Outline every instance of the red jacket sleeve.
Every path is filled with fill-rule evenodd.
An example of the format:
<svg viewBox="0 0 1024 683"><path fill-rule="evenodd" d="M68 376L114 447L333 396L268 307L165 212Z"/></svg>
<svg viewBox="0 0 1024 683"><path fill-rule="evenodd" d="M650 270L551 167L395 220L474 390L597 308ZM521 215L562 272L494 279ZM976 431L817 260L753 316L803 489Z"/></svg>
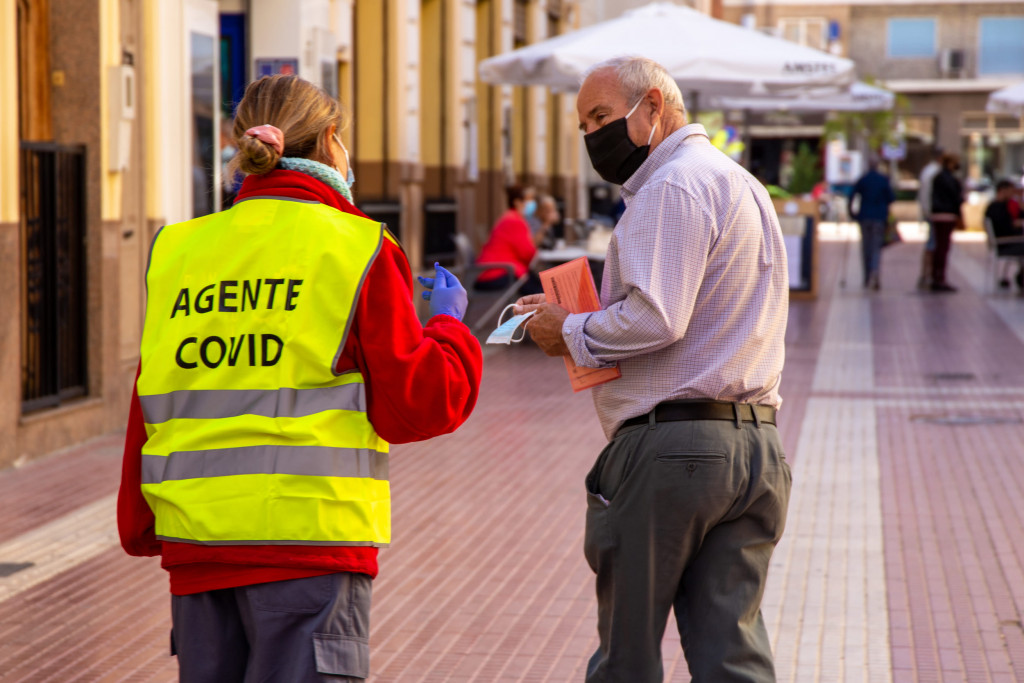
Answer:
<svg viewBox="0 0 1024 683"><path fill-rule="evenodd" d="M537 250L531 236L529 225L521 218L509 225L509 232L510 246L516 255L519 261L528 267L536 254Z"/></svg>
<svg viewBox="0 0 1024 683"><path fill-rule="evenodd" d="M371 267L361 291L350 336L337 367L339 371L356 365L365 376L369 418L379 436L391 443L405 443L427 439L454 431L468 418L477 400L482 371L482 353L479 343L464 324L447 315L433 316L424 328L418 320L412 299L412 278L405 255L392 242L386 241L383 248Z"/></svg>
<svg viewBox="0 0 1024 683"><path fill-rule="evenodd" d="M154 528L155 520L152 512L141 492L141 450L148 437L146 432L137 389L138 372L135 386L133 390L126 435L122 469L122 474L117 503L117 521L121 545L130 556L155 556L161 553L162 543L156 539Z"/></svg>

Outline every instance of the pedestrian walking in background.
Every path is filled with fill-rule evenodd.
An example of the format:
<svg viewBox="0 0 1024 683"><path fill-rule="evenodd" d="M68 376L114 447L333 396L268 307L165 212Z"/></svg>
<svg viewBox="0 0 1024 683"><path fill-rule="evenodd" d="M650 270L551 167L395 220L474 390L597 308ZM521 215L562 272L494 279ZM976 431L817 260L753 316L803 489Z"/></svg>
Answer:
<svg viewBox="0 0 1024 683"><path fill-rule="evenodd" d="M584 553L596 576L600 645L588 664L587 682L651 683L663 680L661 645L670 609L674 613L691 675L698 681L775 681L773 657L760 609L769 561L784 528L791 481L776 426L788 306L786 248L768 191L751 175L712 145L703 126L688 123L679 88L662 66L644 58L617 58L598 65L586 77L577 96L578 119L594 169L608 182L621 184L626 207L609 245L601 291L601 311L572 315L538 295L519 299L516 314L536 310L526 329L548 356L570 356L577 365L595 368L618 363L622 377L593 389L598 416L609 442L585 479L588 504Z"/></svg>
<svg viewBox="0 0 1024 683"><path fill-rule="evenodd" d="M860 227L862 247L863 281L866 288L876 290L880 289L880 266L881 252L889 219L890 206L895 200L889 177L878 170L879 160L873 157L869 163L869 170L855 183L849 198L849 212L852 218L857 221Z"/></svg>
<svg viewBox="0 0 1024 683"><path fill-rule="evenodd" d="M921 270L917 284L917 289L926 289L930 287L932 274L932 259L935 246L934 231L931 221L932 182L941 169L941 159L943 155L941 148L934 148L931 159L922 170L919 176L918 203L922 220L927 224L927 235L922 255Z"/></svg>
<svg viewBox="0 0 1024 683"><path fill-rule="evenodd" d="M1017 240L997 245L997 253L999 257L1013 256L1020 257L1015 281L1019 290L1024 294L1024 233L1021 222L1020 207L1016 200L1017 187L1013 181L1003 179L996 184L996 195L986 208L985 219L990 221L993 234L996 239L1006 240L1010 239ZM1007 289L1010 285L1009 279L1004 275L998 283L1001 288Z"/></svg>
<svg viewBox="0 0 1024 683"><path fill-rule="evenodd" d="M946 269L953 231L962 224L961 208L963 201L962 184L955 174L961 168L958 155L948 153L943 155L941 162L942 168L933 180L931 202L931 222L935 240L935 247L933 253L931 292L950 293L955 292L956 288L948 284L946 277Z"/></svg>
<svg viewBox="0 0 1024 683"><path fill-rule="evenodd" d="M163 228L154 241L147 277L147 303L139 372L131 403L118 505L121 545L133 556L160 556L169 575L172 598L172 651L177 653L181 680L191 682L364 680L369 674L369 611L378 551L391 539L388 442L419 441L456 430L469 415L477 399L482 361L480 346L461 320L468 299L458 280L438 266L436 278L427 280L432 317L421 327L413 305L410 265L395 237L352 205L353 172L338 133L344 122L340 104L321 89L295 76L272 76L251 83L238 107L233 129L237 168L246 176L232 209Z"/></svg>

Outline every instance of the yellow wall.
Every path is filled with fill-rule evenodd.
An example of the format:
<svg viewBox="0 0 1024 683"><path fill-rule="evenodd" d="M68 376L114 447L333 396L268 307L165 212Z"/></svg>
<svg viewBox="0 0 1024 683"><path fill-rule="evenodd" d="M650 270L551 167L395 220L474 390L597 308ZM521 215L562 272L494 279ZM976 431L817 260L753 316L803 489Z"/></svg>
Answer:
<svg viewBox="0 0 1024 683"><path fill-rule="evenodd" d="M16 0L0 0L0 63L6 66L0 70L0 223L16 223L19 219L19 183L18 179L19 157L18 104L19 100L17 72L17 23Z"/></svg>
<svg viewBox="0 0 1024 683"><path fill-rule="evenodd" d="M446 44L445 67L447 74L445 90L442 94L442 105L447 115L444 122L445 130L445 163L449 166L456 166L465 164L465 153L463 145L465 134L465 114L466 110L463 89L464 79L462 57L463 15L464 7L460 0L444 0L446 15Z"/></svg>
<svg viewBox="0 0 1024 683"><path fill-rule="evenodd" d="M360 3L356 9L355 33L359 36L354 64L356 91L354 125L356 158L362 162L380 162L386 160L385 135L386 118L392 114L383 110L385 102L384 91L387 79L385 75L387 66L384 49L383 3Z"/></svg>
<svg viewBox="0 0 1024 683"><path fill-rule="evenodd" d="M440 134L442 122L442 109L445 105L444 94L439 90L443 81L442 71L445 67L444 51L446 46L442 43L442 4L445 0L423 0L420 19L420 90L421 126L420 146L422 163L428 166L440 166L442 162L442 138Z"/></svg>
<svg viewBox="0 0 1024 683"><path fill-rule="evenodd" d="M108 71L110 66L118 66L121 62L120 17L118 0L100 0L100 56L101 60L100 83L100 105L101 139L100 149L101 161L101 212L103 220L117 220L121 217L122 207L122 180L121 173L108 171L108 153L110 136L119 133L111 128L109 99L110 85Z"/></svg>
<svg viewBox="0 0 1024 683"><path fill-rule="evenodd" d="M479 167L481 171L501 171L502 165L502 87L487 85L478 79L477 103ZM477 62L501 52L500 39L502 32L501 0L481 0L477 7Z"/></svg>
<svg viewBox="0 0 1024 683"><path fill-rule="evenodd" d="M341 137L346 149L354 149L353 136L353 118L355 113L353 107L354 98L353 69L350 51L346 51L346 58L338 63L339 99L347 114L345 127L341 133Z"/></svg>
<svg viewBox="0 0 1024 683"><path fill-rule="evenodd" d="M161 57L157 50L161 36L166 35L162 32L157 3L147 2L142 5L143 38L142 42L148 58L144 60L145 73L141 74L137 95L144 103L144 135L146 150L152 153L145 154L146 182L145 192L146 218L159 220L164 218L163 195L164 178L163 167L165 161L159 151L160 147L156 138L159 132L159 123L157 119L160 103L157 95L160 85L159 65Z"/></svg>

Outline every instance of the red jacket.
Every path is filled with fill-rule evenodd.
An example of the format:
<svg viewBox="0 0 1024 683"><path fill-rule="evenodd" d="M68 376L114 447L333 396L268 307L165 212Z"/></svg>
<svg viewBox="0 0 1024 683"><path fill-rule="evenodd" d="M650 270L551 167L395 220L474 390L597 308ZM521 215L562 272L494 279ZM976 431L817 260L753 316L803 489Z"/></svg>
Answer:
<svg viewBox="0 0 1024 683"><path fill-rule="evenodd" d="M479 344L465 325L450 316L436 315L422 328L413 307L411 270L404 252L386 239L369 271L358 298L349 337L337 364L338 372L358 368L366 380L368 418L379 435L391 444L424 440L456 430L469 416L477 399L482 369L482 354ZM154 517L141 492L141 449L147 438L136 385L130 407L117 512L121 544L130 556L162 555L162 566L169 571L172 594L183 595L231 587L345 571L377 575L377 548L338 546L211 546L157 541L154 532ZM364 215L335 191L301 172L278 170L262 176L247 176L235 201L260 196L274 196L317 201L349 214Z"/></svg>
<svg viewBox="0 0 1024 683"><path fill-rule="evenodd" d="M509 209L496 223L487 242L482 248L477 261L480 264L505 262L514 264L516 279L526 273L537 251L532 239L529 226L523 217L513 209ZM506 272L497 268L482 272L476 280L485 281L497 279Z"/></svg>

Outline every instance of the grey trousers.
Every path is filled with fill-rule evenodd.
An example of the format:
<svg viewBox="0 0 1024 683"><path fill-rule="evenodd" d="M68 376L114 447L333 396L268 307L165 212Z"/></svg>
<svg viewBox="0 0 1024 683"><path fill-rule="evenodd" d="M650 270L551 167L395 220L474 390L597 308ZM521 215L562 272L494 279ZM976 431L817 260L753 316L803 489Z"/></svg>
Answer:
<svg viewBox="0 0 1024 683"><path fill-rule="evenodd" d="M589 661L587 683L646 683L663 681L661 645L670 609L674 609L681 643L694 683L775 682L772 653L760 609L770 557L783 532L792 479L775 426L707 420L656 423L623 428L601 453L586 480L588 505L584 553L596 576L600 646Z"/></svg>
<svg viewBox="0 0 1024 683"><path fill-rule="evenodd" d="M372 580L368 575L342 572L320 576L259 584L182 596L172 596L172 654L178 655L180 680L185 683L251 683L260 682L287 683L361 681L369 676L369 620Z"/></svg>

